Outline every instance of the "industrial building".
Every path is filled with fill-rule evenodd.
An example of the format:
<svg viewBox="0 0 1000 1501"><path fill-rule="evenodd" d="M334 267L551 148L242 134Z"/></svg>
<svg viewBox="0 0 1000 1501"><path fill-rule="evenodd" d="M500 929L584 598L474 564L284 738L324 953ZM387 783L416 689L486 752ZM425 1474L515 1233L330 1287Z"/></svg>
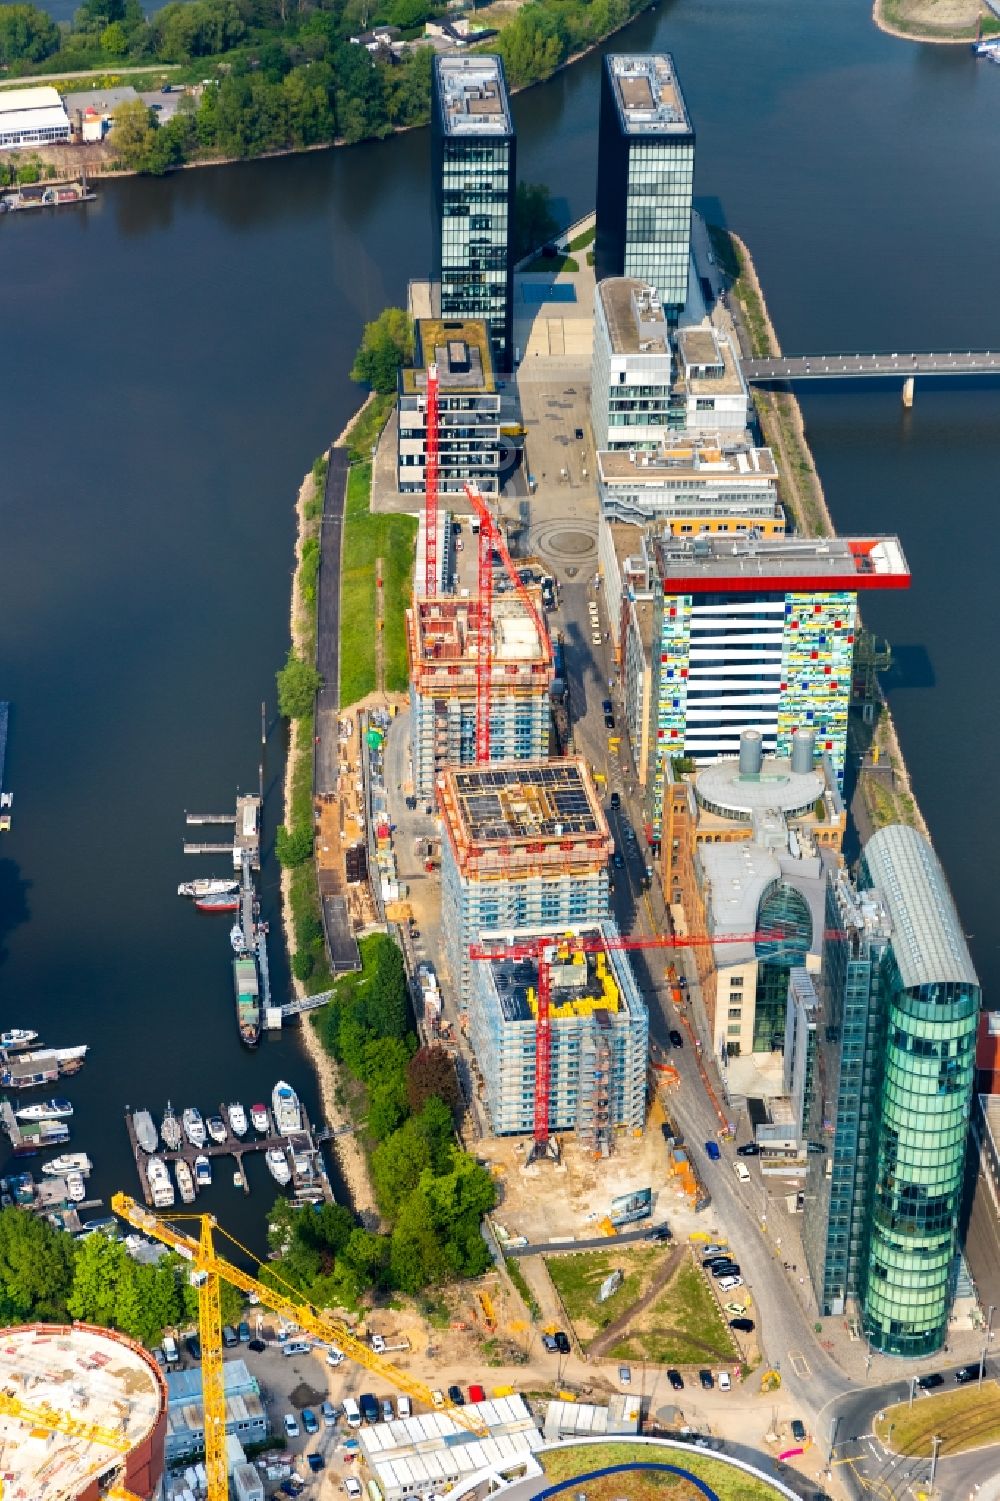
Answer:
<svg viewBox="0 0 1000 1501"><path fill-rule="evenodd" d="M52 86L40 86L0 91L0 149L12 149L69 142L71 134L70 120L58 91Z"/></svg>
<svg viewBox="0 0 1000 1501"><path fill-rule="evenodd" d="M823 1103L823 1122L832 1150L831 1160L811 1164L804 1235L807 1259L821 1312L840 1315L854 1306L871 1349L916 1359L933 1353L944 1344L958 1273L958 1228L975 1067L975 1049L981 990L940 862L925 837L910 827L892 824L876 832L863 849L857 889L842 875L830 884L824 964L825 1033L837 1046L818 1058L825 1071L812 1096Z"/></svg>
<svg viewBox="0 0 1000 1501"><path fill-rule="evenodd" d="M654 449L597 452L598 490L602 514L616 521L637 523L662 522L675 536L694 535L706 530L735 535L784 536L785 518L779 499L777 470L771 450L742 443L725 443L715 438L700 442L676 437Z"/></svg>
<svg viewBox="0 0 1000 1501"><path fill-rule="evenodd" d="M656 606L651 661L655 758L646 778L648 818L655 839L660 834L666 760L685 756L700 764L738 753L741 733L750 728L761 734L765 753L789 755L793 733L801 728L815 731L818 754L828 754L839 779L843 777L859 591L909 586L909 570L896 537L732 539L713 534L679 539L658 531L650 537L649 552L654 565L653 596Z"/></svg>
<svg viewBox="0 0 1000 1501"><path fill-rule="evenodd" d="M607 921L590 929L573 926L573 936L609 946L582 953L555 937L547 954L550 990L550 1045L549 1132L575 1131L581 1148L599 1157L609 1156L618 1133L641 1134L644 1125L648 1055L648 1015L626 953L612 947L619 934L613 922ZM469 1015L469 1034L478 1066L483 1098L494 1135L529 1134L533 1131L539 975L537 958L502 958L474 963ZM544 935L519 934L519 944Z"/></svg>
<svg viewBox="0 0 1000 1501"><path fill-rule="evenodd" d="M357 1435L370 1475L385 1501L411 1501L414 1497L444 1492L483 1471L513 1476L521 1472L542 1444L541 1435L523 1398L517 1394L469 1404L464 1410L471 1419L481 1421L488 1434L480 1438L445 1413L436 1411L361 1428Z"/></svg>
<svg viewBox="0 0 1000 1501"><path fill-rule="evenodd" d="M608 54L604 58L599 119L595 257L596 281L618 276L636 277L655 288L670 317L676 318L687 300L695 146L695 136L671 57L667 54Z"/></svg>
<svg viewBox="0 0 1000 1501"><path fill-rule="evenodd" d="M39 1501L99 1501L113 1480L144 1501L158 1494L164 1467L164 1443L167 1419L167 1393L163 1377L151 1356L140 1346L112 1331L79 1324L68 1326L33 1324L4 1329L0 1338L0 1389L10 1401L0 1411L0 1470L4 1495Z"/></svg>
<svg viewBox="0 0 1000 1501"><path fill-rule="evenodd" d="M478 602L467 597L448 596L435 599L416 598L406 614L411 708L411 748L414 788L420 798L432 797L436 774L446 766L470 765L475 761L478 645ZM491 612L492 659L490 705L490 760L507 762L542 759L549 750L552 669L549 651L535 620L520 598L511 592L493 597ZM541 595L533 590L538 616L542 617Z"/></svg>
<svg viewBox="0 0 1000 1501"><path fill-rule="evenodd" d="M202 1402L201 1366L167 1374L168 1403L166 1447L166 1458L169 1464L179 1461L204 1450L204 1416ZM244 1360L226 1360L223 1368L224 1377L227 1435L235 1435L243 1445L259 1443L268 1438L268 1421L257 1380L251 1376Z"/></svg>
<svg viewBox="0 0 1000 1501"><path fill-rule="evenodd" d="M511 254L516 180L516 139L501 57L476 54L437 56L433 60L431 114L432 177L433 181L434 312L443 319L484 319L489 326L495 365L501 372L511 369L513 352L513 262Z"/></svg>
<svg viewBox="0 0 1000 1501"><path fill-rule="evenodd" d="M610 916L609 864L614 842L584 760L570 759L447 769L437 776L437 796L442 819L442 932L453 986L461 1007L469 1004L472 977L469 946L481 941L568 930L601 923Z"/></svg>
<svg viewBox="0 0 1000 1501"><path fill-rule="evenodd" d="M414 367L400 370L398 407L397 482L400 493L424 495L425 486L427 419L427 365L435 363L438 376L438 490L440 495L461 494L466 482L474 482L484 494L497 495L499 486L501 400L494 377L488 329L483 320L423 319L416 321Z"/></svg>

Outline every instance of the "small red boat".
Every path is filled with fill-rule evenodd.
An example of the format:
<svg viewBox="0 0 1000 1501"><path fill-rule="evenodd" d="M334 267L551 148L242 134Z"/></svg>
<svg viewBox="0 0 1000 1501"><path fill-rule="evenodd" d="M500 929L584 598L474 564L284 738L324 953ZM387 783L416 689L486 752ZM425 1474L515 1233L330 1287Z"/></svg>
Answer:
<svg viewBox="0 0 1000 1501"><path fill-rule="evenodd" d="M231 913L239 911L240 899L238 893L215 893L196 899L194 905L199 911L214 913Z"/></svg>

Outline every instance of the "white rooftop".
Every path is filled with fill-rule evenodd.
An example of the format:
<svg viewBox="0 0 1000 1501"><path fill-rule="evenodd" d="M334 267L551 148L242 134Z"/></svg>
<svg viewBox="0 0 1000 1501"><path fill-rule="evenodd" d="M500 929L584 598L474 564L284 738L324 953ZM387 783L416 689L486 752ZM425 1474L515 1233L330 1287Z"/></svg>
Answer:
<svg viewBox="0 0 1000 1501"><path fill-rule="evenodd" d="M56 108L62 111L62 100L56 88L49 86L40 86L15 89L0 89L0 114L5 114L51 108Z"/></svg>

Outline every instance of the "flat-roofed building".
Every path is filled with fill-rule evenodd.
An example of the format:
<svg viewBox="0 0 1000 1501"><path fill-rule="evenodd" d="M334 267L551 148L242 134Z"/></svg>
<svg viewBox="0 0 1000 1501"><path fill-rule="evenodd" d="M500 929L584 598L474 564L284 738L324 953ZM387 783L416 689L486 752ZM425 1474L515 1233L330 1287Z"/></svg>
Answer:
<svg viewBox="0 0 1000 1501"><path fill-rule="evenodd" d="M668 324L662 303L656 290L635 277L613 276L596 284L594 304L594 334L591 372L591 423L596 451L653 448L661 442L670 424L673 383L673 363Z"/></svg>
<svg viewBox="0 0 1000 1501"><path fill-rule="evenodd" d="M611 1154L618 1134L639 1135L644 1126L648 1051L648 1017L627 954L610 946L593 952L577 952L561 928L546 948L550 988L549 1133L575 1130L582 1148L601 1158ZM469 1015L469 1033L482 1081L483 1096L494 1135L529 1135L534 1129L539 967L537 958L502 958L474 963ZM615 923L608 920L592 929L573 927L573 935L598 943L619 937ZM545 932L519 935L518 943L548 937Z"/></svg>
<svg viewBox="0 0 1000 1501"><path fill-rule="evenodd" d="M472 765L476 758L476 722L478 691L478 601L449 595L435 599L416 598L406 615L411 707L411 750L415 792L422 798L432 796L437 773L447 766ZM550 731L551 651L544 630L540 590L528 589L535 603L535 616L513 592L495 596L492 603L492 659L490 705L490 760L505 762L537 760L547 755Z"/></svg>
<svg viewBox="0 0 1000 1501"><path fill-rule="evenodd" d="M676 361L676 382L674 397L681 419L679 425L689 434L719 434L733 437L746 433L750 411L749 391L741 369L738 353L728 335L706 323L700 325L680 328L675 335Z"/></svg>
<svg viewBox="0 0 1000 1501"><path fill-rule="evenodd" d="M598 489L602 513L612 519L636 524L660 522L674 535L689 536L708 530L733 535L785 536L785 515L779 500L778 475L771 450L709 437L698 440L672 435L669 441L655 449L603 451L597 453Z"/></svg>
<svg viewBox="0 0 1000 1501"><path fill-rule="evenodd" d="M30 146L40 146L69 141L71 134L70 120L60 94L53 86L39 86L0 91L0 149L14 149Z"/></svg>
<svg viewBox="0 0 1000 1501"><path fill-rule="evenodd" d="M511 253L516 179L516 138L501 57L477 54L435 56L432 67L431 139L432 149L435 310L444 320L482 318L488 323L497 369L510 370L513 351L513 262Z"/></svg>
<svg viewBox="0 0 1000 1501"><path fill-rule="evenodd" d="M205 1441L200 1367L169 1373L166 1378L168 1390L168 1428L166 1442L166 1459L171 1463L203 1450ZM268 1438L268 1422L257 1379L251 1376L244 1360L227 1360L223 1365L227 1435L235 1435L243 1445L261 1443Z"/></svg>
<svg viewBox="0 0 1000 1501"><path fill-rule="evenodd" d="M568 929L601 922L610 916L609 862L615 846L589 771L581 758L444 770L438 777L437 791L442 820L442 931L452 982L462 1007L468 1004L471 981L470 946L479 942Z"/></svg>
<svg viewBox="0 0 1000 1501"><path fill-rule="evenodd" d="M357 1436L373 1482L386 1501L411 1501L415 1497L441 1494L484 1472L512 1478L522 1473L542 1444L541 1435L522 1396L517 1393L467 1405L464 1412L483 1429L481 1436L458 1424L449 1413L434 1411L361 1428Z"/></svg>
<svg viewBox="0 0 1000 1501"><path fill-rule="evenodd" d="M695 136L671 57L667 54L608 54L604 58L599 122L595 264L597 281L616 276L637 277L654 287L674 319L687 299L691 235Z"/></svg>
<svg viewBox="0 0 1000 1501"><path fill-rule="evenodd" d="M499 486L501 397L496 387L488 328L482 319L423 319L416 322L415 366L401 370L399 380L397 460L397 480L400 493L423 495L425 491L427 415L427 367L434 363L438 374L438 487L440 495L461 495L466 482L474 482L484 494L498 494Z"/></svg>

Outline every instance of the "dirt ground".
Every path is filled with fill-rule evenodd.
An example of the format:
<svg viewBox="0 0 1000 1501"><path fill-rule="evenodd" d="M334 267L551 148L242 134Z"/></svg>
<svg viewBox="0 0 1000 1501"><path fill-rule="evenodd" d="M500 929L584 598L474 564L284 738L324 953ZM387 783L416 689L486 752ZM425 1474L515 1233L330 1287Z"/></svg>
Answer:
<svg viewBox="0 0 1000 1501"><path fill-rule="evenodd" d="M975 36L978 19L986 13L979 0L875 0L874 19L880 28L894 35L925 40L956 41L969 39Z"/></svg>

